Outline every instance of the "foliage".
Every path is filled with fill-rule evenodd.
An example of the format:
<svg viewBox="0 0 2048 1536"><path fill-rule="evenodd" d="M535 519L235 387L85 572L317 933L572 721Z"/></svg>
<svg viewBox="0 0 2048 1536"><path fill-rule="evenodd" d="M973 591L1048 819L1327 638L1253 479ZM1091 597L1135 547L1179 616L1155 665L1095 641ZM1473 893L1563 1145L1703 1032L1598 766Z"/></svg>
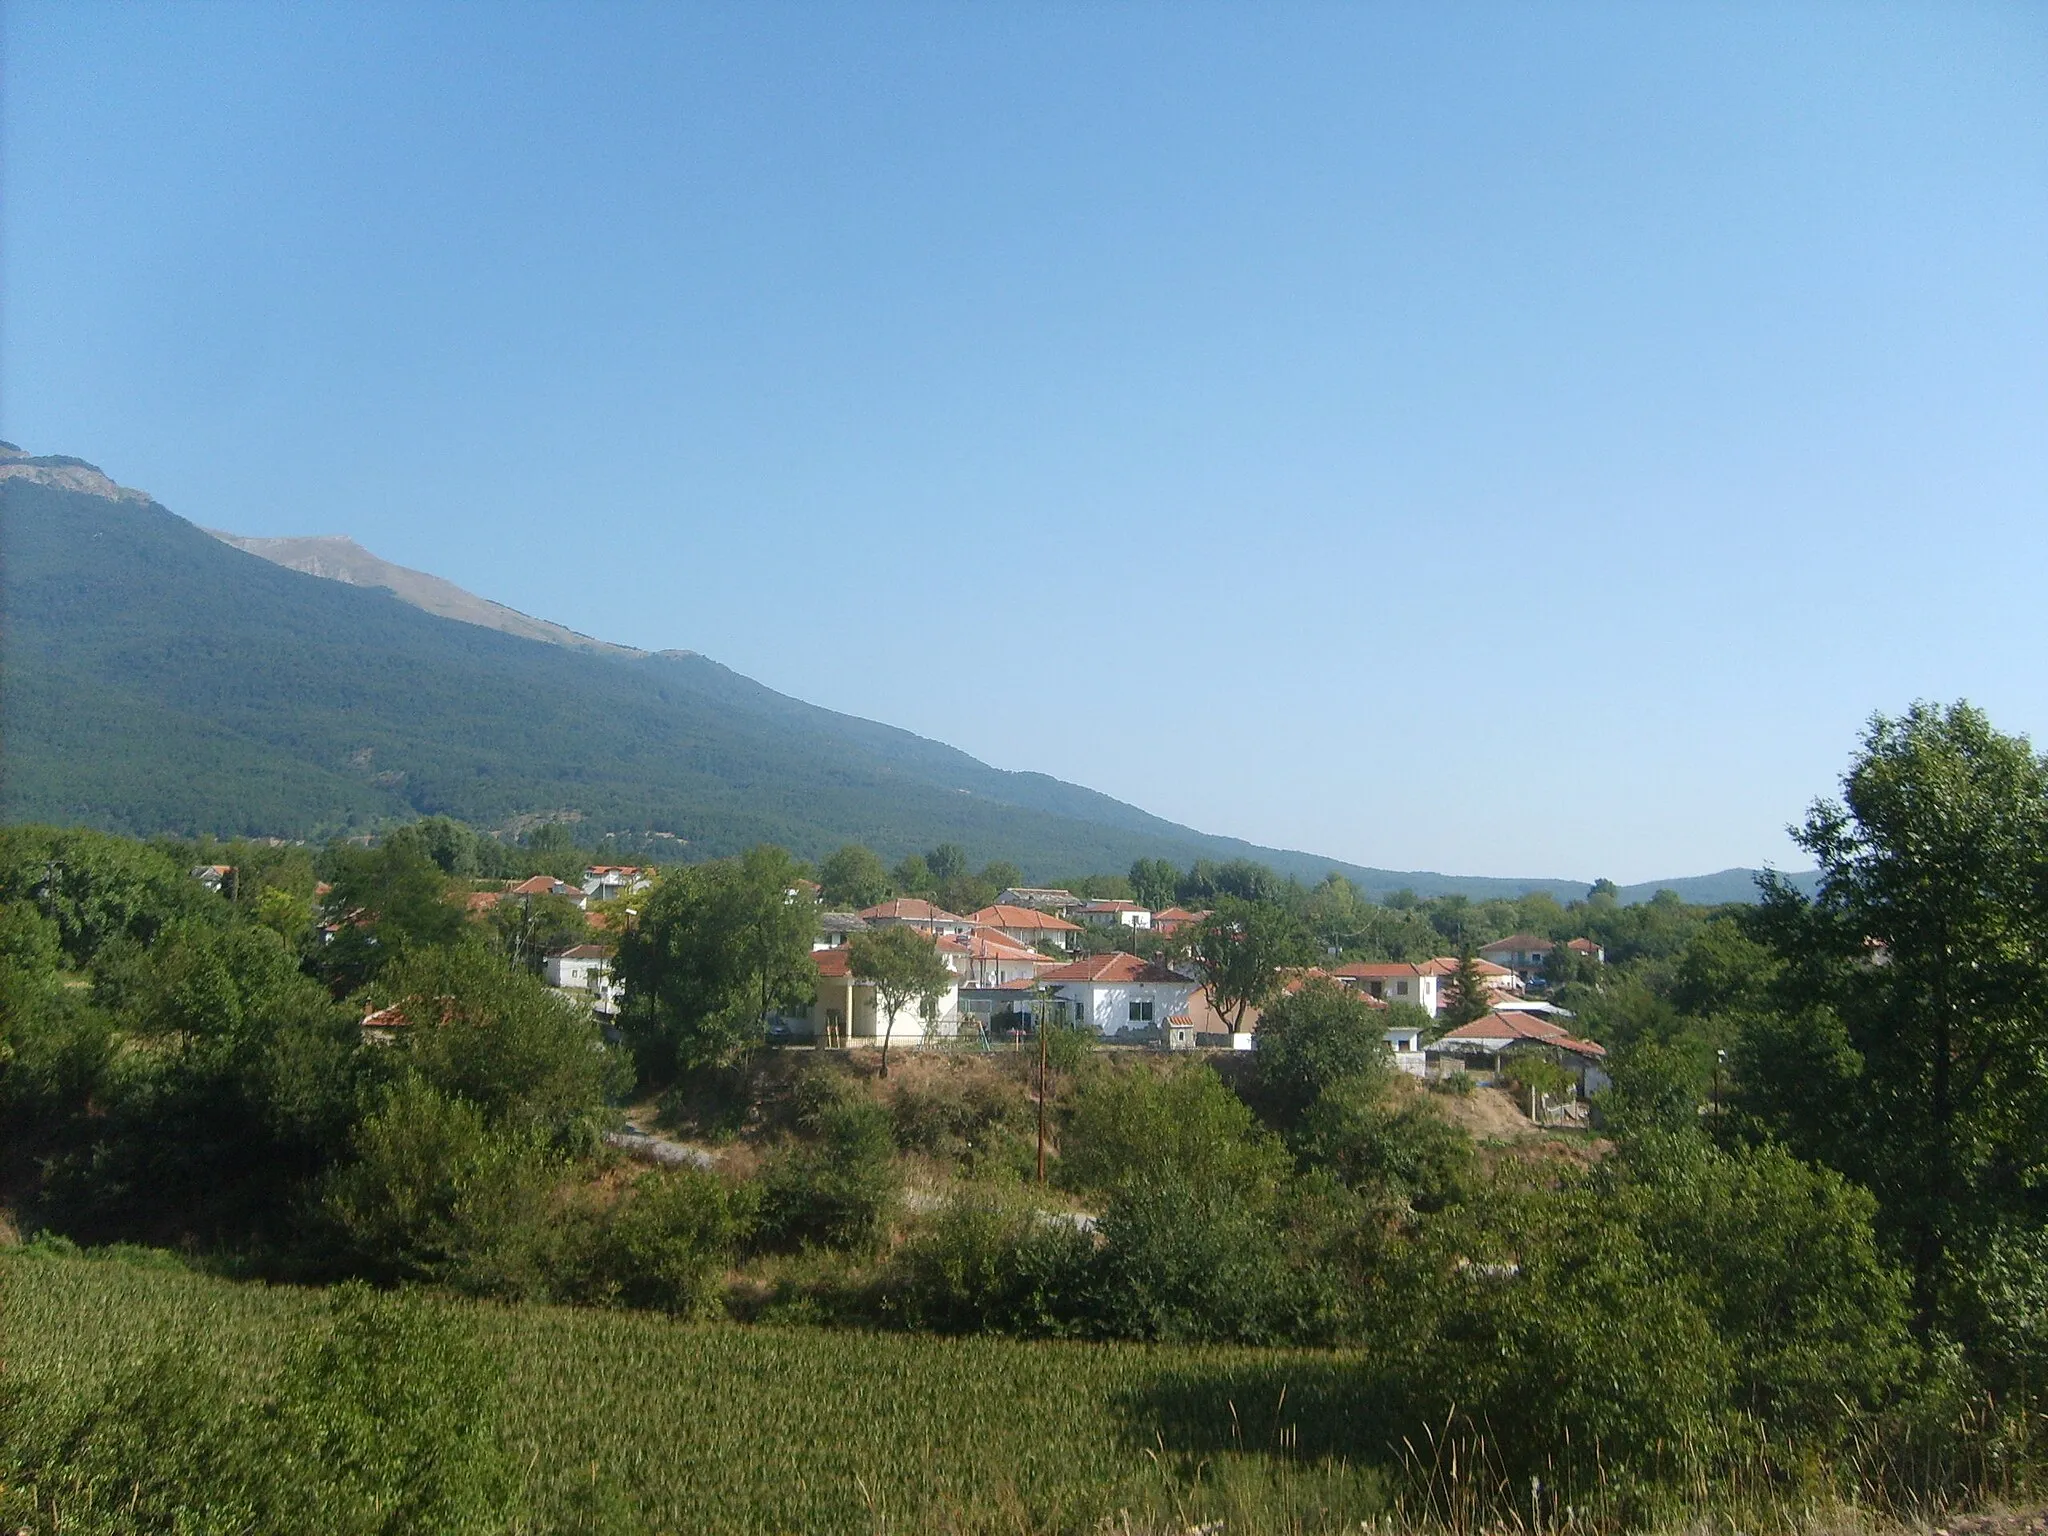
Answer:
<svg viewBox="0 0 2048 1536"><path fill-rule="evenodd" d="M1389 1070L1389 1054L1383 1039L1382 1014L1353 990L1316 978L1278 1001L1262 1015L1254 1064L1263 1100L1283 1127L1293 1126L1326 1089L1342 1080L1384 1076Z"/></svg>
<svg viewBox="0 0 2048 1536"><path fill-rule="evenodd" d="M462 931L463 911L448 880L426 854L402 842L366 849L343 846L330 850L330 889L323 902L323 914L332 928L332 939L320 953L319 966L339 994L355 990L409 951L454 943Z"/></svg>
<svg viewBox="0 0 2048 1536"><path fill-rule="evenodd" d="M379 1063L395 1075L412 1074L439 1091L477 1106L491 1126L535 1133L552 1144L584 1150L594 1144L608 1102L631 1086L630 1065L605 1046L591 1017L559 994L479 946L419 951L389 969L365 996L365 1006L394 1009L408 1022Z"/></svg>
<svg viewBox="0 0 2048 1536"><path fill-rule="evenodd" d="M745 1231L749 1215L745 1201L712 1174L691 1169L644 1173L605 1218L585 1260L587 1297L689 1318L711 1315L718 1309L723 1273Z"/></svg>
<svg viewBox="0 0 2048 1536"><path fill-rule="evenodd" d="M771 1159L761 1175L758 1239L767 1247L788 1250L816 1247L870 1251L880 1240L898 1188L890 1114L857 1084L823 1070L813 1070L798 1085L800 1140Z"/></svg>
<svg viewBox="0 0 2048 1536"><path fill-rule="evenodd" d="M874 986L881 1038L880 1071L885 1077L888 1072L888 1057L902 1010L914 1004L926 1032L935 1021L939 1002L955 979L929 937L906 925L894 924L854 935L850 941L848 962L851 975Z"/></svg>
<svg viewBox="0 0 2048 1536"><path fill-rule="evenodd" d="M409 1077L391 1086L353 1134L354 1159L330 1175L322 1205L359 1270L384 1280L436 1280L480 1294L516 1297L545 1297L557 1268L559 1230L552 1220L554 1191L562 1171L541 1140L529 1132L492 1130L477 1106Z"/></svg>
<svg viewBox="0 0 2048 1536"><path fill-rule="evenodd" d="M1195 967L1212 1007L1238 1031L1249 1011L1266 1006L1280 991L1283 968L1300 963L1306 956L1306 936L1290 912L1275 904L1254 902L1235 895L1215 897L1210 916L1186 930L1184 950L1187 960Z"/></svg>
<svg viewBox="0 0 2048 1536"><path fill-rule="evenodd" d="M1494 992L1479 969L1477 959L1468 945L1460 952L1455 973L1445 981L1446 995L1438 1017L1446 1028L1455 1028L1485 1017L1492 1010Z"/></svg>
<svg viewBox="0 0 2048 1536"><path fill-rule="evenodd" d="M1877 1194L1882 1224L1911 1268L1920 1326L1967 1317L1971 1256L2005 1225L2038 1229L2048 1217L2047 1057L2040 1047L2040 1002L2048 981L2048 768L2024 739L2000 735L1980 711L1962 703L1945 710L1922 704L1897 719L1875 718L1844 781L1844 801L1816 803L1797 836L1822 867L1822 889L1811 901L1781 882L1770 884L1757 924L1785 965L1773 989L1779 1020L1750 1031L1740 1055L1742 1104L1757 1123L1809 1157L1824 1159Z"/></svg>
<svg viewBox="0 0 2048 1536"><path fill-rule="evenodd" d="M1437 1112L1423 1096L1397 1090L1384 1073L1368 1073L1327 1085L1307 1110L1293 1141L1304 1166L1325 1170L1377 1204L1410 1206L1421 1211L1436 1211L1467 1194L1476 1162L1471 1136Z"/></svg>
<svg viewBox="0 0 2048 1536"><path fill-rule="evenodd" d="M740 858L678 868L666 874L644 901L638 922L621 937L615 968L625 987L625 1020L640 1050L643 1067L666 1079L678 1070L718 1063L743 1052L763 1039L769 1010L808 1002L815 981L809 951L818 921L814 905L796 894L798 873L791 858L780 849L759 847Z"/></svg>
<svg viewBox="0 0 2048 1536"><path fill-rule="evenodd" d="M355 1285L332 1292L325 1320L308 1319L283 1339L283 1365L266 1391L220 1367L194 1340L180 1340L118 1370L74 1409L35 1402L0 1438L27 1509L49 1514L30 1528L81 1532L276 1533L303 1531L309 1510L318 1510L320 1529L349 1536L456 1536L502 1530L516 1486L500 1430L501 1372L453 1315L412 1299L379 1297Z"/></svg>
<svg viewBox="0 0 2048 1536"><path fill-rule="evenodd" d="M818 868L823 905L834 911L859 911L888 899L891 888L888 872L880 857L860 844L846 844L825 858Z"/></svg>
<svg viewBox="0 0 2048 1536"><path fill-rule="evenodd" d="M1079 1191L1109 1193L1164 1177L1186 1181L1201 1189L1271 1194L1283 1176L1288 1159L1278 1140L1258 1126L1249 1110L1206 1065L1187 1064L1159 1073L1142 1068L1094 1073L1084 1080L1065 1114L1060 1137L1059 1178L1065 1186Z"/></svg>

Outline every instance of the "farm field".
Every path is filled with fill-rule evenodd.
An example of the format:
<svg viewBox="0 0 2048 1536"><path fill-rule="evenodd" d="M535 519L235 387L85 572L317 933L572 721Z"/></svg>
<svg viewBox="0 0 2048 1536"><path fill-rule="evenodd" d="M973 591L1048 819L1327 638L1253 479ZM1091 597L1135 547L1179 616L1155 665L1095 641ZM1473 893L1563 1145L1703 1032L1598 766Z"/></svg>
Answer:
<svg viewBox="0 0 2048 1536"><path fill-rule="evenodd" d="M466 1318L505 1367L504 1436L522 1480L523 1529L672 1532L1089 1531L1104 1527L1171 1531L1222 1518L1232 1531L1353 1529L1386 1508L1374 1449L1344 1444L1355 1380L1346 1357L1327 1353L1033 1343L672 1322L643 1314L435 1301ZM241 1378L259 1384L295 1330L320 1326L321 1292L231 1283L160 1261L17 1254L0 1257L0 1347L15 1388L83 1399L120 1367L187 1340Z"/></svg>

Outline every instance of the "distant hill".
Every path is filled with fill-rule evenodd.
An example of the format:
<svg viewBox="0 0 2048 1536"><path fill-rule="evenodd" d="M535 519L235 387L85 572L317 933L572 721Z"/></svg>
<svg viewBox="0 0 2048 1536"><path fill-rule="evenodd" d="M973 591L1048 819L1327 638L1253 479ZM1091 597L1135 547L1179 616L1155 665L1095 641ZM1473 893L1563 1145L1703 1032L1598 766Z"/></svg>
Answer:
<svg viewBox="0 0 2048 1536"><path fill-rule="evenodd" d="M538 815L575 815L591 830L675 836L686 856L712 857L767 840L814 858L851 839L891 857L952 840L978 861L1010 859L1034 879L1125 868L1134 857L1256 859L1311 882L1336 869L1372 892L1583 895L1585 882L1390 871L1194 831L1049 775L999 771L948 746L782 696L699 655L615 647L474 596L440 579L384 562L347 539L247 540L212 535L75 459L30 456L0 444L0 540L5 608L0 815L148 834L164 831L316 837L422 814L445 813L487 828ZM1629 888L1628 898L1668 885L1693 899L1748 899L1740 871Z"/></svg>

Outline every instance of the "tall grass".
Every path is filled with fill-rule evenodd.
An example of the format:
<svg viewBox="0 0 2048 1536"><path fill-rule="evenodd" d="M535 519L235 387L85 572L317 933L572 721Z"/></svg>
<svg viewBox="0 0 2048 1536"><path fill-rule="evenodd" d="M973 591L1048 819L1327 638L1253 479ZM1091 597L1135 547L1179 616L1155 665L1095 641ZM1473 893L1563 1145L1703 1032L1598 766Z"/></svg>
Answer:
<svg viewBox="0 0 2048 1536"><path fill-rule="evenodd" d="M1376 1427L1368 1359L1356 1353L1020 1342L676 1322L650 1315L424 1299L440 1326L461 1331L502 1366L501 1446L518 1484L506 1530L526 1532L894 1533L1185 1532L1222 1522L1230 1536L1373 1530L1597 1536L1654 1528L1779 1534L1875 1527L1987 1498L2024 1498L2039 1425L1964 1398L1915 1422L1863 1422L1840 1454L1817 1466L1760 1439L1673 1447L1653 1479L1578 1457L1587 1474L1509 1478L1484 1426L1456 1420L1388 1442ZM0 1256L0 1470L15 1455L14 1485L0 1492L0 1511L35 1532L65 1530L18 1454L98 1403L141 1365L173 1347L234 1382L246 1401L262 1397L329 1311L322 1292L228 1283L143 1254L112 1259L17 1252Z"/></svg>

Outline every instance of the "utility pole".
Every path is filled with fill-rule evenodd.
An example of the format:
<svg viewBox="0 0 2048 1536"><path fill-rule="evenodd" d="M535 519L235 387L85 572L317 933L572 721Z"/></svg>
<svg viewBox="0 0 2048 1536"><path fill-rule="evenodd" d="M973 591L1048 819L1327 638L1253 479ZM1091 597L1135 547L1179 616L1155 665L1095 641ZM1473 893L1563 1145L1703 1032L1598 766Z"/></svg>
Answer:
<svg viewBox="0 0 2048 1536"><path fill-rule="evenodd" d="M1034 1011L1034 1030L1038 1038L1038 1083L1036 1180L1041 1187L1045 1181L1046 1100L1047 1042L1045 1022L1042 1008Z"/></svg>
<svg viewBox="0 0 2048 1536"><path fill-rule="evenodd" d="M1727 1055L1726 1049L1716 1049L1716 1055L1713 1100L1713 1108L1716 1121L1718 1122L1721 1111L1722 1074Z"/></svg>

